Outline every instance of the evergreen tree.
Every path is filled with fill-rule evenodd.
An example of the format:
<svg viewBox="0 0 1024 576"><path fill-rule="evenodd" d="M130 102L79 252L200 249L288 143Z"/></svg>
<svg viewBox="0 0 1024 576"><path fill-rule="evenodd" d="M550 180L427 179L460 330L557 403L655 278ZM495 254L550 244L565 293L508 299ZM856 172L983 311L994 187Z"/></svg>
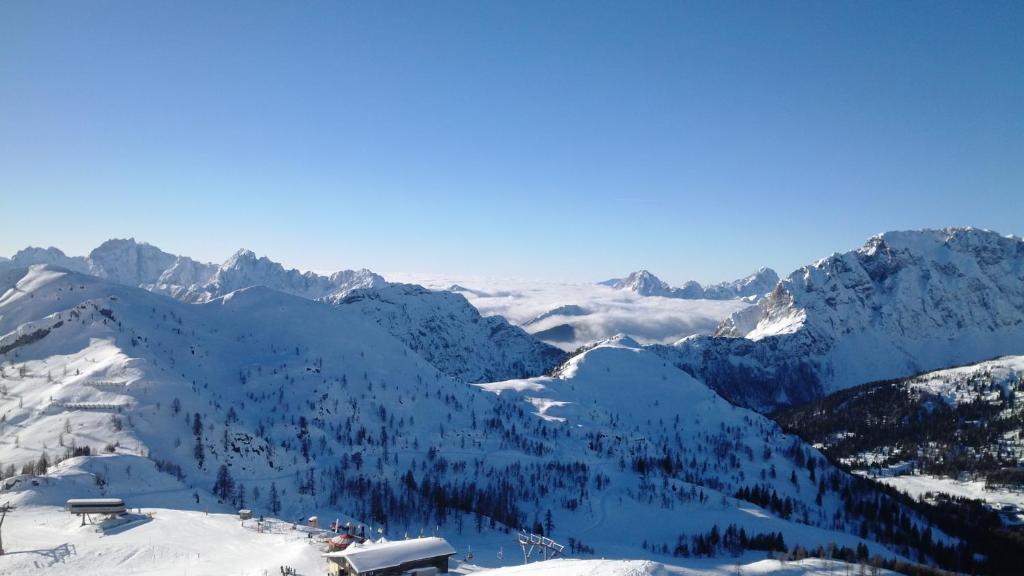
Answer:
<svg viewBox="0 0 1024 576"><path fill-rule="evenodd" d="M47 473L50 463L47 455L44 451L40 456L36 463L34 471L36 475L44 475Z"/></svg>
<svg viewBox="0 0 1024 576"><path fill-rule="evenodd" d="M203 468L205 459L205 451L203 446L201 437L197 437L194 448L194 457L196 461L199 468Z"/></svg>
<svg viewBox="0 0 1024 576"><path fill-rule="evenodd" d="M228 500L234 492L235 486L229 470L226 464L221 464L218 470L217 477L213 489L213 493L222 501Z"/></svg>
<svg viewBox="0 0 1024 576"><path fill-rule="evenodd" d="M276 515L280 512L281 506L280 498L276 487L276 483L272 482L269 494L268 501L268 506L272 514Z"/></svg>

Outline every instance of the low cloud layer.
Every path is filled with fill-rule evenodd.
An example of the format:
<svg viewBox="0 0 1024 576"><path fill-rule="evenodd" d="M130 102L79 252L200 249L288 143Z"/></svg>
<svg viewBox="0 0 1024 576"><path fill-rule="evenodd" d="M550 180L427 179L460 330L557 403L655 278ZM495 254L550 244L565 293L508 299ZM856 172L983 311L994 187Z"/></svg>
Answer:
<svg viewBox="0 0 1024 576"><path fill-rule="evenodd" d="M595 284L546 282L405 274L388 274L387 280L417 283L433 289L448 289L454 285L484 315L500 314L513 323L521 326L543 314L565 305L577 305L589 312L585 315L552 315L526 327L531 334L552 329L550 334L558 334L560 339L549 342L567 350L620 333L628 334L642 343L670 343L689 335L708 333L714 330L720 321L751 304L740 301L687 300L657 297L645 297ZM561 325L569 325L573 330L557 329ZM563 339L568 332L572 339Z"/></svg>

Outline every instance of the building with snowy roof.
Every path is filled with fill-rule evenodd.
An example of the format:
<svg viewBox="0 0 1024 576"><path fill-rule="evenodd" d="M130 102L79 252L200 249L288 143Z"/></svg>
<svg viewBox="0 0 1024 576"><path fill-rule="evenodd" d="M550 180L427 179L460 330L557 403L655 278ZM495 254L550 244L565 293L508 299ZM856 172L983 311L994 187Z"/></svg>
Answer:
<svg viewBox="0 0 1024 576"><path fill-rule="evenodd" d="M438 537L427 537L413 539L352 545L344 550L324 554L328 564L328 573L332 576L397 576L406 574L424 576L447 573L449 558L455 554L455 550L445 539Z"/></svg>

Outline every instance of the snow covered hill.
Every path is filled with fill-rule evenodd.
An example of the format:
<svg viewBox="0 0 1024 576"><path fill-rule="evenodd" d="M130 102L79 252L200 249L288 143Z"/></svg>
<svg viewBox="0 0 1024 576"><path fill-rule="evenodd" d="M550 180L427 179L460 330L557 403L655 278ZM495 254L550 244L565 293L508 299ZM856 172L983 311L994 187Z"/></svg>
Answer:
<svg viewBox="0 0 1024 576"><path fill-rule="evenodd" d="M732 405L705 386L626 336L619 336L574 355L554 375L478 385L485 390L522 403L541 420L563 428L568 437L580 436L590 453L619 459L617 469L602 468L610 479L611 493L629 505L608 506L608 494L601 497L600 519L613 525L630 523L631 519L658 517L657 509L674 511L672 529L681 533L666 541L658 539L658 531L637 525L632 529L645 536L644 549L684 554L701 545L692 537L708 525L719 522L745 528L747 534L778 530L788 539L814 540L818 530L854 531L835 515L843 506L839 492L864 490L795 437L784 434L777 424L755 412ZM630 471L641 476L637 484L627 477Z"/></svg>
<svg viewBox="0 0 1024 576"><path fill-rule="evenodd" d="M658 296L672 298L721 300L743 298L757 299L771 291L780 279L774 270L763 267L747 277L732 281L723 282L705 287L694 281L688 281L682 287L676 288L671 286L646 270L641 270L631 273L627 277L607 280L599 283L615 289L629 291L642 296Z"/></svg>
<svg viewBox="0 0 1024 576"><path fill-rule="evenodd" d="M665 358L703 379L733 401L762 408L812 400L828 392L870 381L906 376L927 370L973 362L999 355L1024 352L1024 242L1019 238L971 228L884 233L874 237L858 250L830 256L795 272L781 282L756 308L741 311L722 324L715 337L695 337L658 350Z"/></svg>
<svg viewBox="0 0 1024 576"><path fill-rule="evenodd" d="M758 414L732 405L655 354L622 337L575 354L554 376L469 386L446 376L352 304L333 306L257 286L196 305L62 269L38 266L0 273L0 413L5 431L0 441L0 460L13 490L28 490L39 505L54 505L70 494L119 496L143 506L225 512L241 505L282 518L350 518L383 528L391 538L439 527L455 543L491 557L510 542L510 527L544 531L565 542L576 555L671 557L720 555L742 550L838 545L888 556L945 558L951 541L912 511L831 466L815 451ZM31 483L54 484L52 494Z"/></svg>
<svg viewBox="0 0 1024 576"><path fill-rule="evenodd" d="M129 240L108 240L85 257L68 257L57 248L21 250L10 262L0 262L0 270L40 264L51 264L130 286L136 286L190 303L204 303L244 288L261 286L299 297L358 308L447 374L462 381L475 382L541 374L555 366L564 355L561 351L534 338L498 316L482 317L469 302L448 292L436 293L418 286L390 284L382 277L368 270L342 270L327 276L290 269L248 250L240 250L221 265L206 264L164 252L152 245ZM359 296L349 299L348 295L358 290Z"/></svg>
<svg viewBox="0 0 1024 576"><path fill-rule="evenodd" d="M564 358L564 352L533 337L500 316L482 316L462 295L444 291L432 291L417 285L392 283L385 286L353 290L343 297L327 299L341 308L358 310L362 314L377 321L380 325L447 375L464 382L481 382L542 374L554 367Z"/></svg>

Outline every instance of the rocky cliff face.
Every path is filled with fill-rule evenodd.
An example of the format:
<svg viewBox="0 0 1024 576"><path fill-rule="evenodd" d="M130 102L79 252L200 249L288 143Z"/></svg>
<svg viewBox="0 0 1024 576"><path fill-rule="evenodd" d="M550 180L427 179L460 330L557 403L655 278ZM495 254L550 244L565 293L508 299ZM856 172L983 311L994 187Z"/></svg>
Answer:
<svg viewBox="0 0 1024 576"><path fill-rule="evenodd" d="M1024 240L974 228L949 229L886 233L873 237L859 250L834 255L804 267L782 280L756 308L745 310L724 322L715 336L690 338L672 347L661 347L661 353L736 401L747 405L766 407L812 399L826 392L878 379L892 378L1006 354L1024 352Z"/></svg>

